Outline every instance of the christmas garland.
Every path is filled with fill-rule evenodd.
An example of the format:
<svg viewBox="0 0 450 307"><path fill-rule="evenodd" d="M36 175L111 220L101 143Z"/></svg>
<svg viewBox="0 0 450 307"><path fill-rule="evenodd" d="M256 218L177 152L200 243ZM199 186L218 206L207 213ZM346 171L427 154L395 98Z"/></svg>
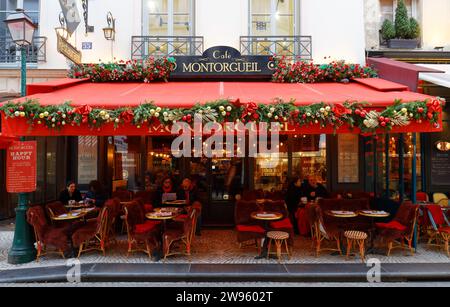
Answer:
<svg viewBox="0 0 450 307"><path fill-rule="evenodd" d="M110 63L92 64L72 65L67 75L71 78L87 78L94 82L144 82L148 83L168 80L175 67L175 59L171 57L155 58L151 57L145 61L131 60L126 62L122 61ZM377 77L376 71L369 67L356 64L348 64L343 61L331 62L330 64L318 65L308 62L301 61L297 62L289 62L283 57L274 57L270 59L275 62L275 69L272 79L273 82L282 83L307 83L330 82L346 82L354 78L368 78Z"/></svg>
<svg viewBox="0 0 450 307"><path fill-rule="evenodd" d="M126 62L122 61L112 63L90 64L72 65L69 70L68 74L69 78L88 78L93 82L145 82L147 83L161 81L167 81L175 67L175 59L171 57L158 58L156 59L152 57L144 61L130 60Z"/></svg>
<svg viewBox="0 0 450 307"><path fill-rule="evenodd" d="M329 64L317 65L311 62L306 62L302 61L296 62L289 62L283 57L274 57L273 60L274 60L276 69L272 77L272 82L283 83L307 83L330 82L348 82L354 78L372 78L377 77L377 72L370 67L357 64L348 64L343 61L334 61Z"/></svg>
<svg viewBox="0 0 450 307"><path fill-rule="evenodd" d="M295 106L294 101L285 102L280 99L275 99L272 104L241 103L240 101L220 100L203 104L198 104L191 108L178 108L172 109L159 107L153 103L145 103L135 107L125 107L113 109L95 108L86 105L78 107L72 106L69 101L61 105L44 106L33 100L27 100L22 103L9 102L0 107L0 111L5 113L6 119L25 118L31 126L44 126L51 129L59 129L67 125L76 126L86 125L91 128L101 129L104 125L113 123L115 128L125 125L133 125L139 128L156 124L161 124L169 126L178 121L182 121L192 124L195 118L201 118L203 123L214 122L220 123L231 122L262 122L294 125L297 128L310 125L318 125L322 128L331 126L335 130L346 124L351 128L358 128L364 133L376 132L379 128L388 131L395 127L406 126L413 122L421 123L427 121L437 129L439 117L442 108L442 100L437 99L405 103L398 101L382 110L368 110L369 105L365 103L353 103L347 102L340 104L317 103L305 106Z"/></svg>

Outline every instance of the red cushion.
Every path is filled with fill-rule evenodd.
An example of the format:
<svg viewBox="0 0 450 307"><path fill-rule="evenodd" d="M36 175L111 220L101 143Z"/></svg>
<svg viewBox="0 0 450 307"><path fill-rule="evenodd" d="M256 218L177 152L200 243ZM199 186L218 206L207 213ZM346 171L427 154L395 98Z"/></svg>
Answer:
<svg viewBox="0 0 450 307"><path fill-rule="evenodd" d="M264 234L266 231L261 226L253 225L237 225L236 227L237 231L242 232L247 232L260 233Z"/></svg>
<svg viewBox="0 0 450 307"><path fill-rule="evenodd" d="M135 226L135 233L146 233L154 230L160 223L160 222L151 221L147 221L143 224L139 224Z"/></svg>
<svg viewBox="0 0 450 307"><path fill-rule="evenodd" d="M285 219L278 221L272 222L270 223L270 227L274 229L293 229L293 227L291 222L289 218L285 218Z"/></svg>
<svg viewBox="0 0 450 307"><path fill-rule="evenodd" d="M383 229L389 229L401 231L406 231L407 229L408 228L397 221L396 222L395 220L388 223L378 223L377 222L376 227Z"/></svg>
<svg viewBox="0 0 450 307"><path fill-rule="evenodd" d="M438 205L430 205L425 208L431 213L431 214L436 225L443 225L447 222L445 222L444 213L442 212L442 208Z"/></svg>
<svg viewBox="0 0 450 307"><path fill-rule="evenodd" d="M448 227L443 227L439 228L439 232L446 233L450 233L450 227L446 226Z"/></svg>
<svg viewBox="0 0 450 307"><path fill-rule="evenodd" d="M188 218L188 215L186 214L180 214L182 215L178 215L176 219L179 220L184 220Z"/></svg>

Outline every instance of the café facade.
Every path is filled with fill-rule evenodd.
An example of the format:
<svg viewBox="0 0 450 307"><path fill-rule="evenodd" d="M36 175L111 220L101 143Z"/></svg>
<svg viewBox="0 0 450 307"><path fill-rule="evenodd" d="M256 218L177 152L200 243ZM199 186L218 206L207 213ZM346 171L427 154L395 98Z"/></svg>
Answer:
<svg viewBox="0 0 450 307"><path fill-rule="evenodd" d="M183 56L158 59L144 65L159 72L148 75L155 79L123 78L130 71L138 71L139 61L117 63L118 70L108 70L102 64L73 67L67 79L28 85L27 97L2 104L1 139L4 147L21 137L37 141L37 189L30 200L40 204L55 199L68 180L75 180L84 191L91 180L98 179L110 194L119 188L134 191L155 189L165 176L172 176L177 181L189 176L195 180L203 206L203 226L233 226L235 201L246 190L285 191L290 180L295 177L305 179L314 177L330 191L368 192L380 197L414 200L416 191L446 192L450 186L449 151L439 145L449 141L447 107L441 98L410 91L407 86L375 77L376 73L367 67L340 63L318 66L306 63L293 63L269 56L243 56L235 48L220 46L209 48L200 56ZM205 123L276 123L280 133L276 153L251 157L241 153L258 144L247 139L230 149L221 149L213 158L194 153L189 157L175 157L171 147L176 135L171 131L174 124L182 122L190 126L198 115ZM325 70L337 72L341 68L352 73L335 79L318 79ZM12 215L16 195L10 194L2 212L4 218ZM317 74L307 80L293 82L306 69ZM208 135L204 135L199 142L206 142Z"/></svg>

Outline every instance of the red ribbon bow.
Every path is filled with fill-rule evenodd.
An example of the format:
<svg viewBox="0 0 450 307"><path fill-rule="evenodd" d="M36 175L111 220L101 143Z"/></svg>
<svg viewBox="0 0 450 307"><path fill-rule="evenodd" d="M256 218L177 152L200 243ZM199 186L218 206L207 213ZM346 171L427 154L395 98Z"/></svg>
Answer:
<svg viewBox="0 0 450 307"><path fill-rule="evenodd" d="M81 115L83 124L88 123L89 117L89 115L92 110L91 106L85 105L74 109L73 113Z"/></svg>
<svg viewBox="0 0 450 307"><path fill-rule="evenodd" d="M121 119L125 122L123 123L131 123L134 117L134 115L132 111L130 110L126 110L124 111L120 114Z"/></svg>

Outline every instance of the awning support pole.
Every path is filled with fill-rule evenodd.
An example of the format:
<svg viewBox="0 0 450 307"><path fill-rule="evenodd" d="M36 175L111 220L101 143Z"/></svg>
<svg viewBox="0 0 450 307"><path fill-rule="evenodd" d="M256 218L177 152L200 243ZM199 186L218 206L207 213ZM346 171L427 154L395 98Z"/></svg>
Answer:
<svg viewBox="0 0 450 307"><path fill-rule="evenodd" d="M398 154L399 164L399 197L400 203L403 203L404 197L405 188L404 183L404 135L400 133L399 138Z"/></svg>
<svg viewBox="0 0 450 307"><path fill-rule="evenodd" d="M374 174L373 178L374 182L374 194L376 198L378 194L377 182L378 178L378 170L377 151L377 136L373 137L373 168Z"/></svg>
<svg viewBox="0 0 450 307"><path fill-rule="evenodd" d="M388 134L386 134L385 139L385 169L386 181L385 183L386 187L385 196L387 199L390 198L390 164L389 151L390 135Z"/></svg>
<svg viewBox="0 0 450 307"><path fill-rule="evenodd" d="M417 134L413 132L412 137L413 154L412 161L412 177L411 186L411 199L413 204L417 204L417 160L416 162L417 156ZM414 248L417 248L417 221L415 226L414 224L414 237L413 244Z"/></svg>

